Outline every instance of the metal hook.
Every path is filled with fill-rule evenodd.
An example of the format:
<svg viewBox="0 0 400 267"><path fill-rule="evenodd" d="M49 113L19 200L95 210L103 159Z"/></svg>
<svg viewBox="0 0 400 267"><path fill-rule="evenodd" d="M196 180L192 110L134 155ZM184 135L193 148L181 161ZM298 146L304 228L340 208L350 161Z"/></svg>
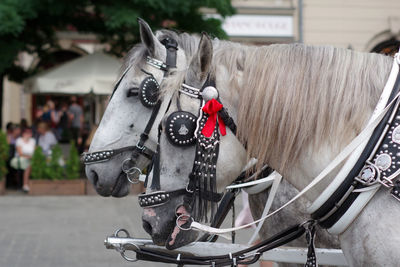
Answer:
<svg viewBox="0 0 400 267"><path fill-rule="evenodd" d="M125 255L126 250L122 245L120 249L120 252L121 256L126 260L130 262L134 262L138 261L138 259L134 259L129 257ZM133 245L132 246L136 247L137 251L140 251L140 247L137 245L133 243L127 243L123 246L129 245ZM132 250L135 251L136 253L136 250Z"/></svg>
<svg viewBox="0 0 400 267"><path fill-rule="evenodd" d="M115 237L122 237L124 236L120 236L118 235L122 232L123 234L124 232L126 236L124 237L129 238L130 236L129 232L125 229L118 229L114 234Z"/></svg>

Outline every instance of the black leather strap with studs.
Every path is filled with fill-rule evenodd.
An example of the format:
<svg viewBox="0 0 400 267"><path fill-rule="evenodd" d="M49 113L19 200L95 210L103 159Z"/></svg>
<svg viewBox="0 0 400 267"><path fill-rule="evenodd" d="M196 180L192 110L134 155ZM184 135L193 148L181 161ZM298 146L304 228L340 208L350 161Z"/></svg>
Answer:
<svg viewBox="0 0 400 267"><path fill-rule="evenodd" d="M306 226L306 238L308 251L307 254L307 260L305 266L306 267L317 267L318 265L315 250L315 238L316 228L314 224L309 224L311 225Z"/></svg>
<svg viewBox="0 0 400 267"><path fill-rule="evenodd" d="M86 152L82 154L82 162L86 165L95 163L104 162L109 160L113 157L126 151L133 150L135 146L129 146L123 148L112 150L106 150L89 153Z"/></svg>
<svg viewBox="0 0 400 267"><path fill-rule="evenodd" d="M312 214L312 218L319 221L320 225L325 228L330 228L341 218L359 195L360 193L352 191L369 186L374 183L377 178L381 181L386 180L377 176L386 175L391 176L393 167L385 168L385 160L381 165L384 169L375 168L378 159L387 159L389 155L393 166L397 166L400 159L396 154L400 151L399 147L392 140L394 130L400 122L400 110L393 105L375 129L364 150L360 157L341 185L321 207ZM397 78L391 94L389 100L390 101L394 98L399 91L400 85L400 73ZM389 154L389 145L399 151L392 155ZM395 154L398 159L392 159Z"/></svg>
<svg viewBox="0 0 400 267"><path fill-rule="evenodd" d="M171 191L160 191L149 193L144 193L138 196L139 200L139 205L143 208L153 207L162 205L168 202L172 198L177 196L189 194L186 189L177 189L179 190Z"/></svg>

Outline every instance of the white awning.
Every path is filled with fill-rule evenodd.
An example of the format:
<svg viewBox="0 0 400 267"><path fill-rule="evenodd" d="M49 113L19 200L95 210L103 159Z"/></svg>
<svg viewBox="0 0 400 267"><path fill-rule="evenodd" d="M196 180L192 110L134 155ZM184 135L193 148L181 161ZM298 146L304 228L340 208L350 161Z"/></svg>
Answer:
<svg viewBox="0 0 400 267"><path fill-rule="evenodd" d="M92 93L100 95L107 95L112 93L113 87L118 77L118 73L121 66L120 61L113 57L100 53L95 53L86 56L80 57L48 70L33 76L24 81L24 86L26 91L31 93L58 94L85 94Z"/></svg>

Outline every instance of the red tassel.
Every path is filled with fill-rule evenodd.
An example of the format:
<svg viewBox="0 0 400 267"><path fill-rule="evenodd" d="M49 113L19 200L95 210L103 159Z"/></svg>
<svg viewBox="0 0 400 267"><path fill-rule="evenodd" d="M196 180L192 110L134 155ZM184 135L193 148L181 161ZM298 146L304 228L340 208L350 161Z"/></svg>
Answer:
<svg viewBox="0 0 400 267"><path fill-rule="evenodd" d="M218 118L219 128L222 136L226 135L226 130L225 125L222 119L217 115L218 111L222 109L223 105L216 100L214 99L210 99L212 100L207 101L205 105L203 106L202 110L209 115L209 116L202 130L202 134L206 137L211 137L216 125L217 120L217 116Z"/></svg>

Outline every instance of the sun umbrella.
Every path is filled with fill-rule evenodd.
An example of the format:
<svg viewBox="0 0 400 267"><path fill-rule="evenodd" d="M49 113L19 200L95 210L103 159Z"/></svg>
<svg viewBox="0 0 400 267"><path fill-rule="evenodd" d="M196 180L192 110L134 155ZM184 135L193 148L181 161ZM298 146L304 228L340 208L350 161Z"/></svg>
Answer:
<svg viewBox="0 0 400 267"><path fill-rule="evenodd" d="M33 76L24 81L24 86L26 91L32 93L65 94L85 94L92 93L98 95L106 95L111 94L114 84L117 79L118 74L121 64L118 59L100 52L80 57L48 70Z"/></svg>

